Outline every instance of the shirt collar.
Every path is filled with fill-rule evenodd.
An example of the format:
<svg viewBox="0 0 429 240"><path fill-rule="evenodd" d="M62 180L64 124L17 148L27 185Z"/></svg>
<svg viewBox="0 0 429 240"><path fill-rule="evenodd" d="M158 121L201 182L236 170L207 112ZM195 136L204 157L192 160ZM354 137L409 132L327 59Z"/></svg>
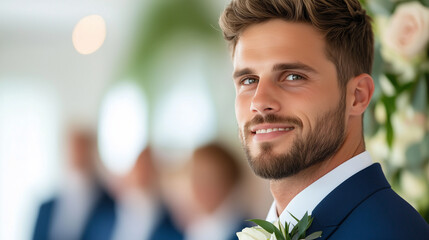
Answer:
<svg viewBox="0 0 429 240"><path fill-rule="evenodd" d="M368 167L372 164L372 160L368 152L364 151L343 163L310 185L293 198L281 214L280 219L281 223L290 223L294 226L297 222L290 214L294 215L296 218L301 219L307 211L310 216L316 206L333 190L350 177L362 170ZM273 223L279 219L276 208L276 202L274 201L267 216L266 220Z"/></svg>

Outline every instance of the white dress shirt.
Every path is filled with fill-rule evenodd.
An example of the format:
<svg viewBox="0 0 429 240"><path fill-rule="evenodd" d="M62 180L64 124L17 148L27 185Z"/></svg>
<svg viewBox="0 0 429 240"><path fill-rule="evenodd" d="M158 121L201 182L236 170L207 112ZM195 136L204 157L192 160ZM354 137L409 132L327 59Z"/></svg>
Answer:
<svg viewBox="0 0 429 240"><path fill-rule="evenodd" d="M160 220L161 208L158 198L154 194L137 189L129 189L119 197L117 211L117 222L112 239L117 240L141 240L150 239L152 232Z"/></svg>
<svg viewBox="0 0 429 240"><path fill-rule="evenodd" d="M316 181L303 190L293 198L280 215L280 220L283 225L286 222L291 224L293 227L297 222L289 213L293 214L296 218L301 219L307 211L310 216L316 206L332 191L342 183L355 174L368 167L372 164L372 160L368 152L366 151L361 153L343 163ZM279 219L276 208L276 202L274 201L267 216L266 220L273 223Z"/></svg>
<svg viewBox="0 0 429 240"><path fill-rule="evenodd" d="M242 212L241 207L236 204L240 201L236 201L234 194L228 198L213 214L204 216L195 221L187 227L185 235L185 240L226 240L231 239L231 237L235 235L235 231L242 225L243 221Z"/></svg>
<svg viewBox="0 0 429 240"><path fill-rule="evenodd" d="M64 186L62 187L58 197L57 202L54 208L52 226L49 233L51 239L64 239L62 240L78 239L83 232L90 213L99 195L99 194L93 181L89 176L76 171L69 171L71 172L66 172Z"/></svg>

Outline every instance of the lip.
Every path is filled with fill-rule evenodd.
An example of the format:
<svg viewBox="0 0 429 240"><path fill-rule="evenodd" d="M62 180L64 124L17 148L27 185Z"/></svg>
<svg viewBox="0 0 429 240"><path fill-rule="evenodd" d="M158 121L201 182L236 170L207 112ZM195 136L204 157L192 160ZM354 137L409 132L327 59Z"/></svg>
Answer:
<svg viewBox="0 0 429 240"><path fill-rule="evenodd" d="M285 124L261 124L253 126L250 128L251 134L252 137L253 135L253 140L257 142L261 142L270 141L277 139L279 137L284 136L291 133L295 128L296 127L291 125Z"/></svg>

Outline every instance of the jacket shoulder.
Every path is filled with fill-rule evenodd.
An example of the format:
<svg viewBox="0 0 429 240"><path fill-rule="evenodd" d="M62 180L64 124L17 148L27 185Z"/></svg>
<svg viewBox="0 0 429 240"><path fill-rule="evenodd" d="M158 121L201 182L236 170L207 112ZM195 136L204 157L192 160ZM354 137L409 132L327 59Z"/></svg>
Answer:
<svg viewBox="0 0 429 240"><path fill-rule="evenodd" d="M51 223L53 211L54 207L56 203L56 199L51 199L41 204L38 213L34 228L33 233L32 239L35 240L44 239L48 239L48 235Z"/></svg>
<svg viewBox="0 0 429 240"><path fill-rule="evenodd" d="M350 213L338 227L331 239L363 239L426 239L429 235L429 225L414 208L398 195L391 189L391 188L387 188L376 192L367 198Z"/></svg>

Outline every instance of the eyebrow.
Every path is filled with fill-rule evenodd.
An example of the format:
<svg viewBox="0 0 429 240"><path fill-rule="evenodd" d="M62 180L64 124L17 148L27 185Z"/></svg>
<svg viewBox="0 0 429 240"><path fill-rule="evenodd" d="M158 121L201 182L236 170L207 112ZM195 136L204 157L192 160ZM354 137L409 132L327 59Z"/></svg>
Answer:
<svg viewBox="0 0 429 240"><path fill-rule="evenodd" d="M272 71L276 71L293 70L302 70L307 72L316 73L318 72L313 68L305 64L298 62L294 62L296 63L281 63L274 65ZM233 78L237 78L241 76L249 74L253 74L255 72L251 69L249 68L246 68L235 71L233 74Z"/></svg>
<svg viewBox="0 0 429 240"><path fill-rule="evenodd" d="M238 70L233 73L233 77L234 79L244 75L251 74L253 74L253 71L249 68L243 68L245 69Z"/></svg>
<svg viewBox="0 0 429 240"><path fill-rule="evenodd" d="M286 64L282 63L274 65L273 69L272 69L273 71L290 70L302 70L307 72L316 73L318 72L313 68L305 64L298 62L294 62L296 63L288 63Z"/></svg>

